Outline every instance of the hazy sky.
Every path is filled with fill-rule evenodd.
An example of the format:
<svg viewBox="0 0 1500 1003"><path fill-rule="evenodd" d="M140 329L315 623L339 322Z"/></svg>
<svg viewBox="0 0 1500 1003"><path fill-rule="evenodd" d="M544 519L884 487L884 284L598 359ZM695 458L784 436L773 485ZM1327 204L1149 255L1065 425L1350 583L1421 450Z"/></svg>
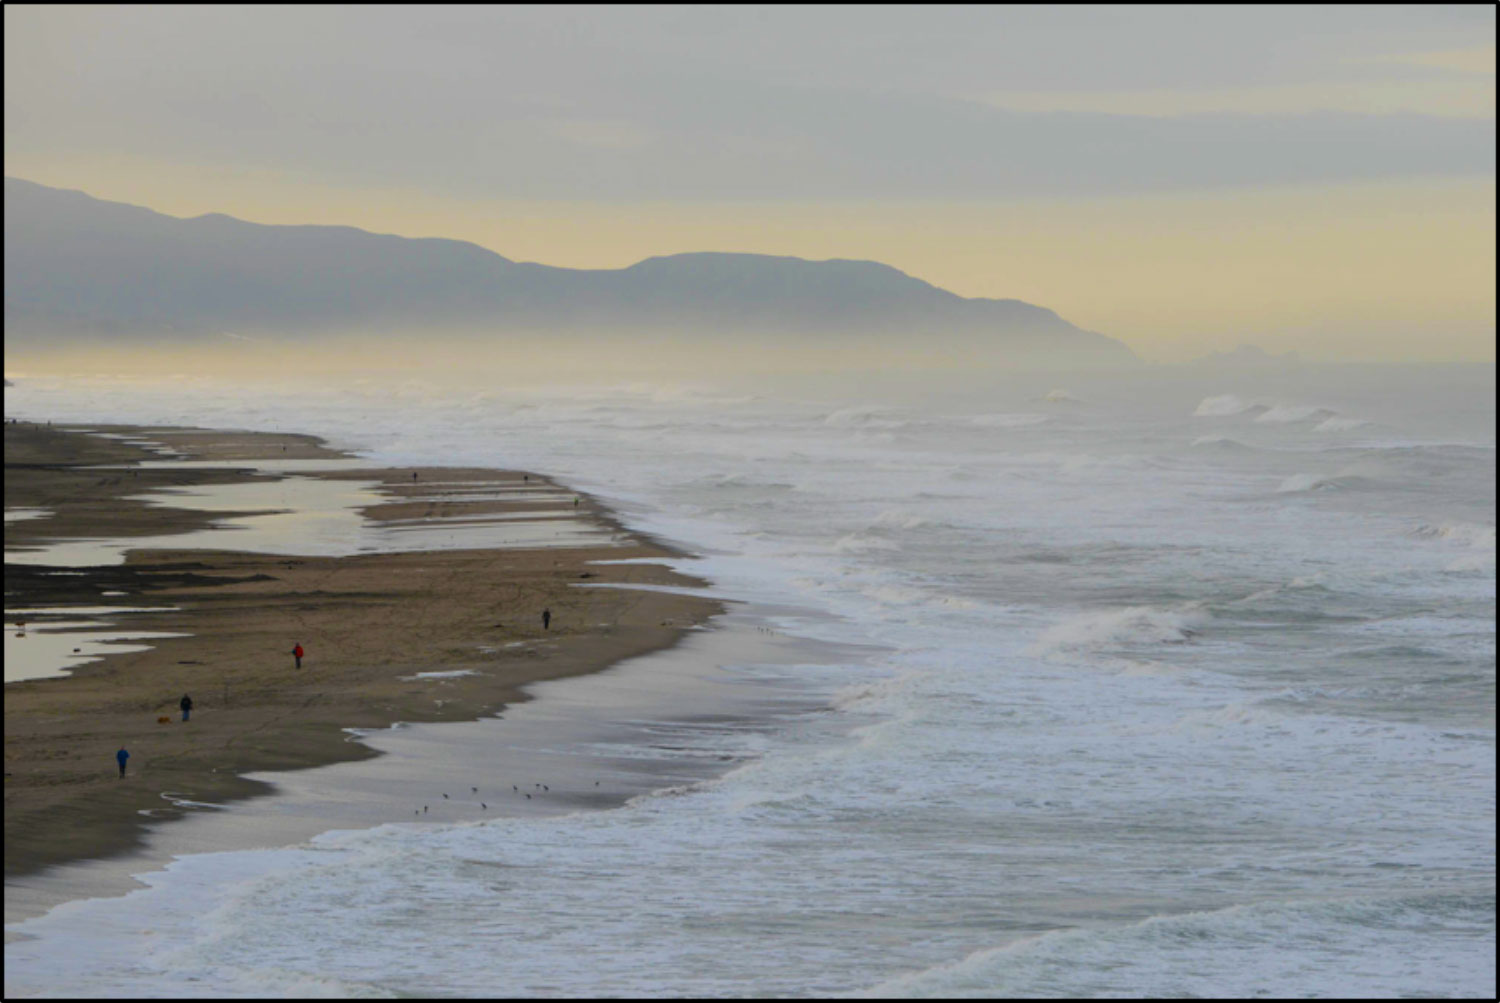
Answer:
<svg viewBox="0 0 1500 1003"><path fill-rule="evenodd" d="M185 216L216 210L261 223L343 223L381 232L469 239L511 258L572 267L620 267L654 254L707 250L876 259L966 296L1018 297L1053 309L1078 325L1122 338L1147 359L1180 360L1246 342L1315 359L1493 359L1495 338L1495 11L1493 6L1193 7L425 7L39 6L5 5L5 174Z"/></svg>

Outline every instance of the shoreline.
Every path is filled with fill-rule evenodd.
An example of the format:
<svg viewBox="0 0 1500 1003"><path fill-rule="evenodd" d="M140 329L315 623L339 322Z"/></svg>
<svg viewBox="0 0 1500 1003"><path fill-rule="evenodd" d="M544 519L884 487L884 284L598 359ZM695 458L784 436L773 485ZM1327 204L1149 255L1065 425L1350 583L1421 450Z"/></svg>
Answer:
<svg viewBox="0 0 1500 1003"><path fill-rule="evenodd" d="M181 549L132 550L123 565L88 568L64 581L7 562L7 606L95 604L103 592L128 591L130 605L167 600L179 609L129 614L131 627L188 634L155 641L148 651L113 654L59 677L6 684L6 879L34 876L55 865L114 858L141 847L149 829L192 810L162 797L219 804L265 795L273 788L244 774L299 770L377 756L377 750L350 740L348 729L384 729L398 722L475 721L529 698L520 688L539 681L593 673L630 658L674 646L692 629L724 609L717 601L645 589L573 588L576 583L701 587L704 583L657 564L593 562L682 557L674 550L625 528L606 510L567 491L575 500L550 502L559 513L580 515L615 535L617 545L382 552L334 557ZM151 487L250 480L241 470L137 468L140 460L161 458L135 444L69 429L6 424L6 507L46 507L53 515L7 524L7 545L80 535L155 535L192 530L235 513L172 509L128 500ZM538 475L473 468L368 469L332 472L327 479L379 479L388 502L362 511L367 520L445 519L515 512L514 501L413 500L437 481L462 486L514 482L565 493L566 488ZM191 458L239 460L350 459L306 435L88 425L92 431L151 439ZM122 742L131 753L126 778L119 779L112 756ZM417 672L447 671L439 698ZM180 722L176 704L183 692L193 696L191 722ZM292 665L290 645L301 642L308 650L301 672ZM122 471L84 470L100 462L123 465ZM554 611L549 630L539 620L543 608ZM549 503L527 503L524 511L542 513Z"/></svg>

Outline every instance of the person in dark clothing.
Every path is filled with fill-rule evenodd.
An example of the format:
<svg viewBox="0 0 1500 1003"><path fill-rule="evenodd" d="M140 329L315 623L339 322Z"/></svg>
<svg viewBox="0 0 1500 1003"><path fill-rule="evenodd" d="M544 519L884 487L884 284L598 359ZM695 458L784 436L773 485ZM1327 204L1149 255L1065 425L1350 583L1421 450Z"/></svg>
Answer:
<svg viewBox="0 0 1500 1003"><path fill-rule="evenodd" d="M116 754L119 770L119 775L122 779L126 773L126 762L130 755L126 749L122 747L118 750Z"/></svg>
<svg viewBox="0 0 1500 1003"><path fill-rule="evenodd" d="M295 667L300 670L301 667L301 661L304 654L304 649L298 642L291 651L295 659Z"/></svg>
<svg viewBox="0 0 1500 1003"><path fill-rule="evenodd" d="M184 694L179 704L182 711L182 722L188 722L193 703L189 695Z"/></svg>
<svg viewBox="0 0 1500 1003"><path fill-rule="evenodd" d="M550 609L544 609L542 613L542 619L544 627L544 630L550 630L550 626L551 614Z"/></svg>

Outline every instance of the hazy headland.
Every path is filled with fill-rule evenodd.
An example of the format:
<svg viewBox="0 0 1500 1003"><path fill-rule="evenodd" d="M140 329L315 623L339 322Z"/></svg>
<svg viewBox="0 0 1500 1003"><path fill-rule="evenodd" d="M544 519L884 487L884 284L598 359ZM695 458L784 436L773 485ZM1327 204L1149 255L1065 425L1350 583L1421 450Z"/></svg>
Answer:
<svg viewBox="0 0 1500 1003"><path fill-rule="evenodd" d="M619 375L866 370L1136 366L1139 360L1122 342L1075 327L1049 309L1015 300L965 299L877 262L698 252L653 258L620 270L583 270L516 262L464 241L402 238L344 227L255 225L218 214L182 219L7 177L5 283L8 366L45 358L67 367L69 358L127 370L216 366L268 373L382 367L403 371L444 357L459 370L494 368L557 379L583 371Z"/></svg>

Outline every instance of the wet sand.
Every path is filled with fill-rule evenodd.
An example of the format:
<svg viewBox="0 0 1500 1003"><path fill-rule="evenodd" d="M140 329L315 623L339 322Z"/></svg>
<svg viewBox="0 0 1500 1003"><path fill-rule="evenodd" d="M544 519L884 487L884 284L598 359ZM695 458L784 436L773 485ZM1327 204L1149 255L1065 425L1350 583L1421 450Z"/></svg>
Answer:
<svg viewBox="0 0 1500 1003"><path fill-rule="evenodd" d="M384 728L397 721L472 721L521 698L526 683L597 671L625 658L670 646L722 607L713 601L652 591L572 587L578 584L702 585L661 565L589 563L674 555L655 541L628 535L621 546L435 551L327 557L165 549L131 551L125 564L58 577L35 565L6 564L7 607L162 603L178 610L129 614L131 628L189 634L160 640L150 651L114 654L62 677L6 685L6 877L31 874L54 864L120 854L139 845L146 825L170 816L162 791L188 792L195 801L219 803L270 792L268 785L242 778L244 773L298 769L377 755L368 746L349 741L345 728ZM223 516L129 501L150 487L202 485L258 476L235 470L131 469L134 463L161 455L129 442L45 427L6 424L6 505L47 509L51 515L6 524L8 547L49 539L186 532ZM390 501L364 510L368 519L442 518L512 512L516 502L463 499L465 483L520 482L540 495L527 509L582 513L618 534L626 533L604 510L537 475L465 468L410 469L332 473L326 476L381 481ZM341 458L308 436L89 426L112 434L145 437L195 459ZM415 673L460 670L437 691ZM113 753L123 745L131 753L126 778L119 778ZM191 721L181 723L178 702L185 693L193 699ZM299 641L307 651L300 670L294 667L290 648ZM430 502L437 481L455 498ZM542 609L552 611L550 631L542 628ZM124 465L116 470L82 469L95 464Z"/></svg>

